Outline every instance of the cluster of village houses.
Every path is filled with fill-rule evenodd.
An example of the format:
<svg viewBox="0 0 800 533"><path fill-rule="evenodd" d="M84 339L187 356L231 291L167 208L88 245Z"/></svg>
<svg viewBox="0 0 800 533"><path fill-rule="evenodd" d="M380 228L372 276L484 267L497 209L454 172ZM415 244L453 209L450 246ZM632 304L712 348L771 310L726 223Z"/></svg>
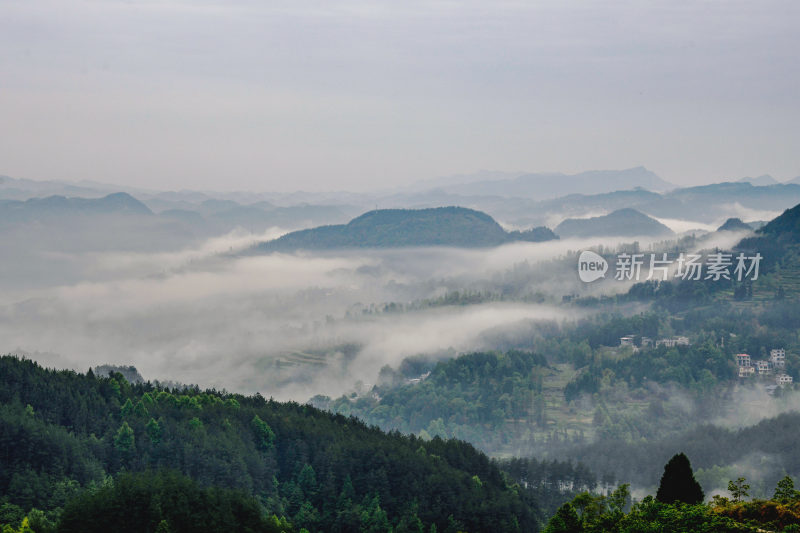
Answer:
<svg viewBox="0 0 800 533"><path fill-rule="evenodd" d="M689 339L684 336L677 336L675 337L658 339L654 341L651 337L641 337L641 347L646 347L653 346L658 347L663 345L667 347L684 346L690 345ZM620 338L620 346L630 346L636 348L634 343L635 335L628 335Z"/></svg>
<svg viewBox="0 0 800 533"><path fill-rule="evenodd" d="M784 372L786 364L785 359L785 351L782 347L781 349L771 349L769 360L752 360L750 354L737 354L738 375L742 378L753 376L755 375L764 376L775 374L775 379L776 385L784 385L793 383L793 378Z"/></svg>
<svg viewBox="0 0 800 533"><path fill-rule="evenodd" d="M745 378L756 375L763 376L775 376L775 385L780 386L793 383L793 377L785 373L786 363L785 349L771 349L769 360L752 360L750 354L737 354L738 377ZM690 345L689 338L682 336L654 340L648 337L641 337L641 347L658 346L674 347ZM628 335L620 338L620 346L631 346L636 352L638 349L634 342L635 335Z"/></svg>

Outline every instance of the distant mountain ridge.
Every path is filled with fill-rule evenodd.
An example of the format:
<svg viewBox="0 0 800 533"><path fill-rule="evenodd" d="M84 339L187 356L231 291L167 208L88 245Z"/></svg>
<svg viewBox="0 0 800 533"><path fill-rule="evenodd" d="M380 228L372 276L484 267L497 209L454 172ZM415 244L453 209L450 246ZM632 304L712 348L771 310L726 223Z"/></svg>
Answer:
<svg viewBox="0 0 800 533"><path fill-rule="evenodd" d="M468 202L467 197L461 200L473 207L480 208L515 225L531 226L545 224L554 217L582 218L591 213L604 212L629 207L655 218L690 220L707 224L717 223L728 218L746 216L767 219L772 218L788 207L800 203L800 184L783 184L764 186L755 186L748 182L726 182L722 183L676 189L666 193L656 193L642 189L622 191L592 195L576 194L545 201L535 201L522 198L494 202L483 207L480 202ZM751 214L753 210L760 213Z"/></svg>
<svg viewBox="0 0 800 533"><path fill-rule="evenodd" d="M489 195L543 199L554 198L571 194L598 194L621 190L641 188L653 191L664 191L675 189L674 185L662 179L650 170L642 166L623 170L589 171L571 175L560 173L525 174L509 179L496 179L451 185L440 187L446 192L464 195Z"/></svg>
<svg viewBox="0 0 800 533"><path fill-rule="evenodd" d="M567 219L561 222L555 229L556 234L563 238L572 237L582 238L611 236L632 237L646 236L653 237L667 237L675 234L670 229L656 220L634 209L624 208L603 216L580 219Z"/></svg>
<svg viewBox="0 0 800 533"><path fill-rule="evenodd" d="M490 216L483 212L461 207L440 207L414 210L400 209L376 210L368 212L343 225L323 226L289 233L276 240L262 243L256 248L260 251L290 251L302 249L368 248L387 248L419 246L489 247L515 241L539 242L558 238L553 232L544 227L522 232L507 232Z"/></svg>
<svg viewBox="0 0 800 533"><path fill-rule="evenodd" d="M100 198L89 198L54 196L39 198L32 198L24 201L16 200L6 200L0 201L0 220L25 220L38 217L91 214L127 214L148 216L153 215L152 211L144 204L127 193L120 192L109 194Z"/></svg>
<svg viewBox="0 0 800 533"><path fill-rule="evenodd" d="M34 181L0 176L0 205L11 200L43 199L50 196L100 198L117 191L125 191L140 201L156 214L148 224L160 219L174 239L186 242L205 236L221 235L238 228L258 233L275 227L289 230L333 224L341 224L374 207L412 209L457 205L485 212L506 226L519 227L553 226L554 222L566 218L583 218L624 208L632 208L654 218L686 220L709 226L731 217L769 220L800 201L800 178L783 183L764 185L773 181L768 176L655 192L660 186L648 182L649 170L640 167L621 171L592 171L570 176L566 174L533 174L494 172L487 171L421 182L410 188L393 192L351 193L340 192L318 193L268 193L135 190L129 187L108 190L104 184L89 182ZM554 192L570 192L554 197L547 191L548 183L563 188ZM517 190L523 186L533 189L533 193ZM474 191L458 189L462 187L478 187ZM601 187L604 191L598 192L592 187ZM134 217L125 217L130 225ZM580 183L585 178L590 186ZM57 223L56 218L47 221Z"/></svg>
<svg viewBox="0 0 800 533"><path fill-rule="evenodd" d="M780 183L780 182L768 174L766 174L756 177L747 177L739 179L738 182L747 182L753 185L758 186L763 186L776 185Z"/></svg>

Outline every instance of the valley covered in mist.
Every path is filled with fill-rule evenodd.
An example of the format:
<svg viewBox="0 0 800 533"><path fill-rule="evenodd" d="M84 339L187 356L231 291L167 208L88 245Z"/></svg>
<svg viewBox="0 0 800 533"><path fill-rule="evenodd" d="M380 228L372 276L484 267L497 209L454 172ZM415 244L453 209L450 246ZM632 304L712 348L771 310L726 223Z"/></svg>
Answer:
<svg viewBox="0 0 800 533"><path fill-rule="evenodd" d="M800 529L800 62L800 2L582 1L184 0L8 0L0 2L0 533L798 533Z"/></svg>
<svg viewBox="0 0 800 533"><path fill-rule="evenodd" d="M577 279L574 263L576 251L598 246L610 250L636 242L642 249L671 237L663 234L632 236L627 223L624 235L587 236L464 248L445 245L357 248L262 251L257 246L315 222L304 215L316 207L304 203L304 214L278 221L265 210L243 222L240 211L260 210L231 201L183 193L182 206L200 220L227 220L211 230L207 224L175 222L166 206L142 194L143 202L119 192L116 204L63 206L50 197L0 205L3 249L14 250L4 258L0 307L4 352L26 354L49 365L80 370L102 363L135 365L149 379L166 379L303 401L316 394L340 395L358 383L375 385L381 366L397 366L406 356L444 357L505 346L528 350L542 323L560 325L599 312L594 308L563 305L565 296L625 292L630 284L612 282L590 287ZM694 247L733 246L742 235L708 233L699 221L665 221L676 233L708 236ZM786 199L775 200L772 211L752 211L763 218L779 213ZM339 214L354 207L332 207ZM748 211L731 209L730 216ZM98 203L109 197L83 201Z"/></svg>
<svg viewBox="0 0 800 533"><path fill-rule="evenodd" d="M618 199L645 194L639 189L543 200L531 197L531 225L520 225L518 198L492 197L493 216L477 210L478 199L467 208L436 207L440 189L378 198L394 209L368 209L375 199L351 195L251 198L241 193L98 192L88 197L47 196L47 188L26 200L0 200L4 261L0 297L0 351L47 367L82 372L103 367L112 379L125 380L116 370L134 366L132 386L167 391L212 390L310 406L429 443L456 438L488 454L503 473L524 486L542 521L583 490L602 494L623 483L637 500L655 491L662 466L679 450L688 453L706 495L730 496L727 481L745 475L755 496L767 497L782 476L800 474L795 454L800 398L792 383L775 384L777 375L800 379L800 319L793 303L800 295L794 185L725 184L716 185L723 199L709 205L705 191L646 193L685 203L669 215L656 203L627 207ZM756 279L680 280L673 264L662 279L643 268L641 278L614 279L619 254L654 255L736 253L743 250L765 255ZM282 488L260 504L306 528L317 523L298 508ZM743 352L766 361L775 349L785 349L784 366L743 376L736 355ZM600 279L586 283L579 275L579 253L591 249L609 268ZM700 200L707 205L697 217L686 216Z"/></svg>

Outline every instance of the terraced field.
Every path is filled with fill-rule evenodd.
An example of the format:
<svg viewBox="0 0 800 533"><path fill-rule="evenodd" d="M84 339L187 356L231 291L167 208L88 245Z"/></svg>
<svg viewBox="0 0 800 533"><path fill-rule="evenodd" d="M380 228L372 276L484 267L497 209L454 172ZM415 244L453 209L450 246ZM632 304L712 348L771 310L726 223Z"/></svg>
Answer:
<svg viewBox="0 0 800 533"><path fill-rule="evenodd" d="M764 306L779 297L780 292L782 288L784 298L795 298L800 297L800 259L794 257L791 261L787 261L779 268L773 272L762 274L753 284L751 297L743 300L738 300L734 298L733 288L729 288L717 293L716 298L729 301L737 308L751 308Z"/></svg>
<svg viewBox="0 0 800 533"><path fill-rule="evenodd" d="M287 353L276 359L275 363L279 368L288 367L292 367L308 365L315 366L326 366L326 355L323 353L312 353L297 351L293 352Z"/></svg>

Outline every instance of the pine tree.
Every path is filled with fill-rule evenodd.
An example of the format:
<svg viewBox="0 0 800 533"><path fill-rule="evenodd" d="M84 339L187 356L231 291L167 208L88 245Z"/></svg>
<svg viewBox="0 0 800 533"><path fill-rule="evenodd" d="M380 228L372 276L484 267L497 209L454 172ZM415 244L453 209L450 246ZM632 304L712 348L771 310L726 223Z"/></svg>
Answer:
<svg viewBox="0 0 800 533"><path fill-rule="evenodd" d="M116 449L122 452L132 452L135 448L135 438L133 429L125 422L123 422L115 436L114 441L114 445Z"/></svg>
<svg viewBox="0 0 800 533"><path fill-rule="evenodd" d="M133 410L134 414L138 417L143 417L141 418L147 417L149 413L148 412L147 408L145 405L142 400L139 400Z"/></svg>
<svg viewBox="0 0 800 533"><path fill-rule="evenodd" d="M418 506L414 503L404 513L395 529L395 533L425 533L424 529L424 525L418 516L417 512Z"/></svg>
<svg viewBox="0 0 800 533"><path fill-rule="evenodd" d="M151 418L146 425L145 428L152 444L157 444L161 441L162 433L162 429L159 423L155 419Z"/></svg>
<svg viewBox="0 0 800 533"><path fill-rule="evenodd" d="M121 407L120 409L120 413L123 418L130 416L133 411L134 407L132 402L131 401L129 397Z"/></svg>
<svg viewBox="0 0 800 533"><path fill-rule="evenodd" d="M546 533L579 533L583 531L583 526L574 507L568 502L561 506L553 517L549 521L544 531Z"/></svg>
<svg viewBox="0 0 800 533"><path fill-rule="evenodd" d="M311 465L305 464L298 475L297 480L298 486L302 489L305 499L310 500L316 498L318 487L315 471Z"/></svg>
<svg viewBox="0 0 800 533"><path fill-rule="evenodd" d="M671 504L677 502L682 502L690 504L702 503L704 499L704 494L701 487L694 477L690 462L685 454L679 453L671 458L665 466L656 497L659 502Z"/></svg>
<svg viewBox="0 0 800 533"><path fill-rule="evenodd" d="M269 451L272 447L276 436L268 424L261 419L258 415L255 415L251 421L251 428L252 428L258 449L262 451Z"/></svg>
<svg viewBox="0 0 800 533"><path fill-rule="evenodd" d="M361 516L361 531L364 533L380 533L392 530L386 513L380 506L380 497L376 494L371 497L367 496L362 506L363 510Z"/></svg>
<svg viewBox="0 0 800 533"><path fill-rule="evenodd" d="M774 493L773 500L783 503L787 503L800 498L800 493L794 489L794 483L791 477L787 475L778 482Z"/></svg>

